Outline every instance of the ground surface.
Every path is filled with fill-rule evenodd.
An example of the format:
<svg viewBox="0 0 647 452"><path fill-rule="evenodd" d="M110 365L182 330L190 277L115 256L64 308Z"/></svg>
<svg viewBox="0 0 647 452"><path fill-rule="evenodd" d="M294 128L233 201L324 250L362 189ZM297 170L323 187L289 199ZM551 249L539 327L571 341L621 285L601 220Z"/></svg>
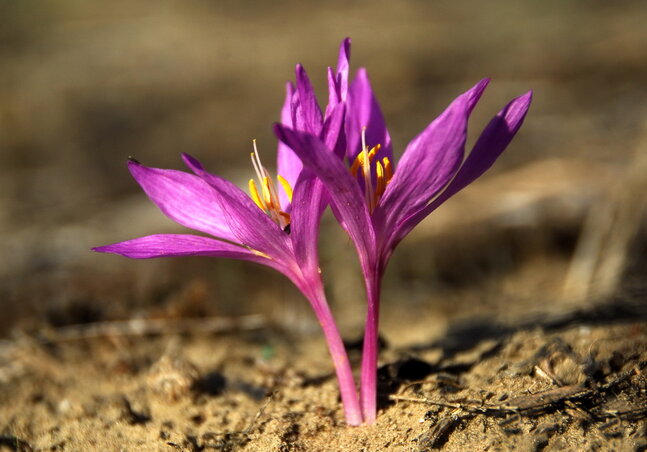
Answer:
<svg viewBox="0 0 647 452"><path fill-rule="evenodd" d="M646 445L647 243L647 157L647 8L643 0L597 1L444 1L353 2L154 0L0 1L0 451L191 451L228 450L255 451L594 450L645 451ZM277 273L245 263L199 258L135 261L88 252L91 247L153 233L188 232L165 218L146 198L124 167L128 155L154 167L181 169L180 152L191 152L210 170L243 186L253 170L248 162L252 139L257 137L265 164L271 168L276 141L271 131L296 62L303 63L323 99L326 66L335 64L337 45L344 36L353 37L352 68L366 66L387 119L396 154L456 96L487 75L493 79L470 121L468 149L488 120L511 98L533 88L534 102L522 131L488 174L444 205L400 244L386 273L383 290L380 412L376 426L346 428L329 359L316 321L300 294ZM357 260L347 238L326 214L322 227L321 260L328 296L357 370L365 307Z"/></svg>
<svg viewBox="0 0 647 452"><path fill-rule="evenodd" d="M4 368L6 382L2 383L0 425L4 426L0 442L5 450L56 450L207 451L211 450L278 451L391 450L395 451L460 450L643 450L647 445L647 327L628 318L610 325L597 319L568 326L548 325L476 337L481 325L461 330L461 340L450 346L446 341L384 350L381 372L381 408L376 425L353 428L345 426L334 379L321 341L292 338L266 327L240 333L139 337L108 336L89 340L22 342L13 350L12 369Z"/></svg>

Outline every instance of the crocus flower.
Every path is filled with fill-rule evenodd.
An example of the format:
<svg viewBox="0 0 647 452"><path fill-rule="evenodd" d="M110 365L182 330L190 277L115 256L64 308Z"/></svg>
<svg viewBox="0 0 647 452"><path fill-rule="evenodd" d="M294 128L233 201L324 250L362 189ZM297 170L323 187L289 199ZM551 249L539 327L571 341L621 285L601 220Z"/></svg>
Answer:
<svg viewBox="0 0 647 452"><path fill-rule="evenodd" d="M360 384L360 400L365 423L373 423L376 416L376 390L379 304L381 280L394 248L418 223L444 202L484 173L505 149L521 126L531 101L531 91L515 98L494 117L481 134L468 157L464 158L468 118L490 80L485 79L454 100L445 111L408 144L397 166L393 161L391 141L378 103L374 95L365 70L361 68L350 86L346 100L347 108L345 123L346 160L336 157L318 137L280 124L275 125L276 135L299 156L304 166L314 172L327 188L334 214L353 241L359 256L367 293L367 313Z"/></svg>
<svg viewBox="0 0 647 452"><path fill-rule="evenodd" d="M268 266L282 273L293 282L309 301L322 327L337 374L347 422L350 426L362 424L362 418L358 395L346 351L326 300L318 263L317 241L321 216L326 206L324 187L311 171L304 169L298 157L282 143L278 150L278 185L262 164L254 141L254 153L250 156L258 180L250 179L248 195L230 182L207 172L195 158L185 154L183 160L193 173L147 167L132 159L128 164L130 172L149 197L164 214L181 225L212 236L177 234L158 234L100 247L93 250L139 259L175 256L207 256L240 259ZM288 83L286 99L281 116L283 125L317 136L327 148L339 148L337 143L343 135L344 104L337 88L347 72L348 40L341 45L340 63L336 72L329 71L333 91L325 115L321 113L306 73L301 66L297 66L297 86Z"/></svg>

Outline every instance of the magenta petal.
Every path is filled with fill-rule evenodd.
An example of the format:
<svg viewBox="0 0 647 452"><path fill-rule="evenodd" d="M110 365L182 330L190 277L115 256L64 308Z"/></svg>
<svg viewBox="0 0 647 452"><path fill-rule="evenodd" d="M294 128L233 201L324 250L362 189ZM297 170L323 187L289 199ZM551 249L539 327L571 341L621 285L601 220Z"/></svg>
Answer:
<svg viewBox="0 0 647 452"><path fill-rule="evenodd" d="M183 234L156 234L109 245L92 248L92 250L97 252L117 254L126 257L136 259L144 259L164 257L191 256L206 256L232 258L267 264L272 263L269 259L258 255L240 246L206 237Z"/></svg>
<svg viewBox="0 0 647 452"><path fill-rule="evenodd" d="M302 164L300 160L292 150L279 140L277 152L277 173L287 180L293 188L302 169ZM293 127L292 114L292 104L295 90L291 82L286 83L286 96L284 104L281 111L281 124L289 127ZM290 212L290 203L288 198L283 190L279 190L279 200L284 211Z"/></svg>
<svg viewBox="0 0 647 452"><path fill-rule="evenodd" d="M394 231L391 241L393 247L421 221L443 203L475 180L488 170L507 147L520 128L528 111L532 98L532 91L514 99L495 116L481 134L473 149L454 178L442 193L429 204L400 223Z"/></svg>
<svg viewBox="0 0 647 452"><path fill-rule="evenodd" d="M493 165L496 160L507 147L520 128L528 111L532 98L532 91L514 99L495 116L480 135L473 149L452 181L443 193L430 204L434 209L446 200L471 183L479 177Z"/></svg>
<svg viewBox="0 0 647 452"><path fill-rule="evenodd" d="M328 66L327 70L328 92L328 104L326 108L324 116L324 120L328 117L332 109L341 102L342 102L339 84L339 78L332 68Z"/></svg>
<svg viewBox="0 0 647 452"><path fill-rule="evenodd" d="M335 154L341 159L343 158L345 147L345 138L343 129L345 113L345 103L339 103L336 107L332 108L330 114L326 119L323 125L320 137L325 146L329 149L333 149Z"/></svg>
<svg viewBox="0 0 647 452"><path fill-rule="evenodd" d="M351 39L347 37L342 42L340 45L338 60L336 70L341 101L345 101L347 96L348 88L349 67Z"/></svg>
<svg viewBox="0 0 647 452"><path fill-rule="evenodd" d="M377 229L384 234L389 234L399 222L425 206L451 179L458 169L463 159L467 130L467 124L473 100L481 94L485 86L480 83L454 100L451 105L408 145L399 163L394 175L373 215L373 219Z"/></svg>
<svg viewBox="0 0 647 452"><path fill-rule="evenodd" d="M302 130L317 135L319 135L323 121L322 114L316 98L315 93L309 78L304 68L300 64L296 66L296 90L298 95L301 114L297 115L297 121L292 125L298 130Z"/></svg>
<svg viewBox="0 0 647 452"><path fill-rule="evenodd" d="M467 108L468 110L468 114L470 114L480 99L484 91L491 81L490 78L485 78L481 80L465 94L469 95L468 96L468 104Z"/></svg>
<svg viewBox="0 0 647 452"><path fill-rule="evenodd" d="M362 130L366 126L366 144L370 148L379 144L381 148L377 155L379 159L386 157L393 163L391 140L378 102L373 92L365 68L360 68L349 88L347 103L346 122L345 128L347 143L347 157L351 163L362 150Z"/></svg>
<svg viewBox="0 0 647 452"><path fill-rule="evenodd" d="M235 241L235 237L224 218L220 203L216 199L217 195L213 188L199 177L185 172L147 167L135 161L129 161L128 167L132 175L148 196L160 209L167 216L176 222L186 227L228 240Z"/></svg>
<svg viewBox="0 0 647 452"><path fill-rule="evenodd" d="M338 103L346 101L348 92L348 85L350 50L351 38L345 38L340 45L337 67L335 71L329 67L327 72L329 95L329 102L326 108L326 113L324 117L328 117L331 111Z"/></svg>
<svg viewBox="0 0 647 452"><path fill-rule="evenodd" d="M278 137L294 150L303 162L305 167L314 173L323 183L326 188L338 219L355 244L363 266L367 267L375 264L375 236L368 210L359 186L340 159L336 156L317 138L309 134L289 129L277 124L274 129Z"/></svg>
<svg viewBox="0 0 647 452"><path fill-rule="evenodd" d="M296 259L303 275L318 276L318 236L321 217L326 206L323 199L323 185L310 170L304 170L300 176L294 188L290 228L290 234Z"/></svg>
<svg viewBox="0 0 647 452"><path fill-rule="evenodd" d="M189 168L215 189L218 194L217 199L221 204L225 219L236 238L236 241L247 247L265 254L278 261L287 262L292 260L291 246L287 234L283 231L241 190L237 186L226 180L205 171L200 162L187 154L183 154L183 159Z"/></svg>

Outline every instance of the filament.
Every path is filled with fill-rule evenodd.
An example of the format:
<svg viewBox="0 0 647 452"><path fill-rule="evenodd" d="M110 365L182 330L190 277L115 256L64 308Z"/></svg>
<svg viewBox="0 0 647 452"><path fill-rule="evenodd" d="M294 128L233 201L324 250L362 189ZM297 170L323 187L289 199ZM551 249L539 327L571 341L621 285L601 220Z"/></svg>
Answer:
<svg viewBox="0 0 647 452"><path fill-rule="evenodd" d="M393 171L391 163L387 156L375 162L375 182L373 181L372 164L375 159L377 152L381 149L381 145L378 144L369 149L366 140L366 127L362 127L361 139L362 149L356 157L351 166L350 171L353 177L358 177L359 170L362 169L361 177L364 183L364 198L371 214L379 202L393 176Z"/></svg>
<svg viewBox="0 0 647 452"><path fill-rule="evenodd" d="M248 185L250 196L254 203L285 231L289 231L290 215L281 209L278 193L270 174L261 162L255 138L253 144L254 151L250 155L252 164L258 180L258 186L254 179L249 180ZM281 186L285 192L290 202L292 201L293 190L288 181L278 174L277 178Z"/></svg>

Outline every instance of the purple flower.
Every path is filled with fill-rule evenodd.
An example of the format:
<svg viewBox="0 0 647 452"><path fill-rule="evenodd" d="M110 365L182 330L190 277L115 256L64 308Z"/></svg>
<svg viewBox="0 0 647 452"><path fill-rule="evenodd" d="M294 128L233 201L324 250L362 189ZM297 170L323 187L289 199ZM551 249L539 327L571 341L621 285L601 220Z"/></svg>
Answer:
<svg viewBox="0 0 647 452"><path fill-rule="evenodd" d="M301 162L291 149L280 143L278 150L278 183L274 182L269 173L262 165L255 144L251 159L257 178L249 181L249 195L230 182L207 172L196 159L184 153L183 160L193 173L147 167L133 160L128 163L130 172L149 197L165 215L181 225L212 236L177 234L158 234L100 247L93 250L139 259L176 256L207 256L233 258L266 265L282 273L293 282L310 302L322 326L336 370L347 421L350 425L361 425L362 417L356 387L345 349L325 297L318 262L317 241L321 216L327 204L324 187L311 171L303 169ZM281 116L283 126L316 136L324 150L342 148L344 107L338 88L347 80L349 40L342 42L337 72L329 71L332 90L325 116L321 112L306 73L299 64L296 70L296 87L288 83L286 99Z"/></svg>
<svg viewBox="0 0 647 452"><path fill-rule="evenodd" d="M315 136L282 124L275 125L276 135L299 156L304 166L314 172L327 188L334 214L353 241L358 252L366 286L368 303L361 376L360 399L365 423L373 423L376 415L376 385L379 303L381 279L394 248L418 223L449 198L483 174L505 149L521 126L531 101L531 91L514 99L493 118L481 134L468 157L464 158L468 118L489 81L485 79L454 100L446 110L409 143L396 168L393 160L391 141L378 103L373 93L365 70L361 68L347 91L345 131L347 165L327 149L327 145Z"/></svg>

